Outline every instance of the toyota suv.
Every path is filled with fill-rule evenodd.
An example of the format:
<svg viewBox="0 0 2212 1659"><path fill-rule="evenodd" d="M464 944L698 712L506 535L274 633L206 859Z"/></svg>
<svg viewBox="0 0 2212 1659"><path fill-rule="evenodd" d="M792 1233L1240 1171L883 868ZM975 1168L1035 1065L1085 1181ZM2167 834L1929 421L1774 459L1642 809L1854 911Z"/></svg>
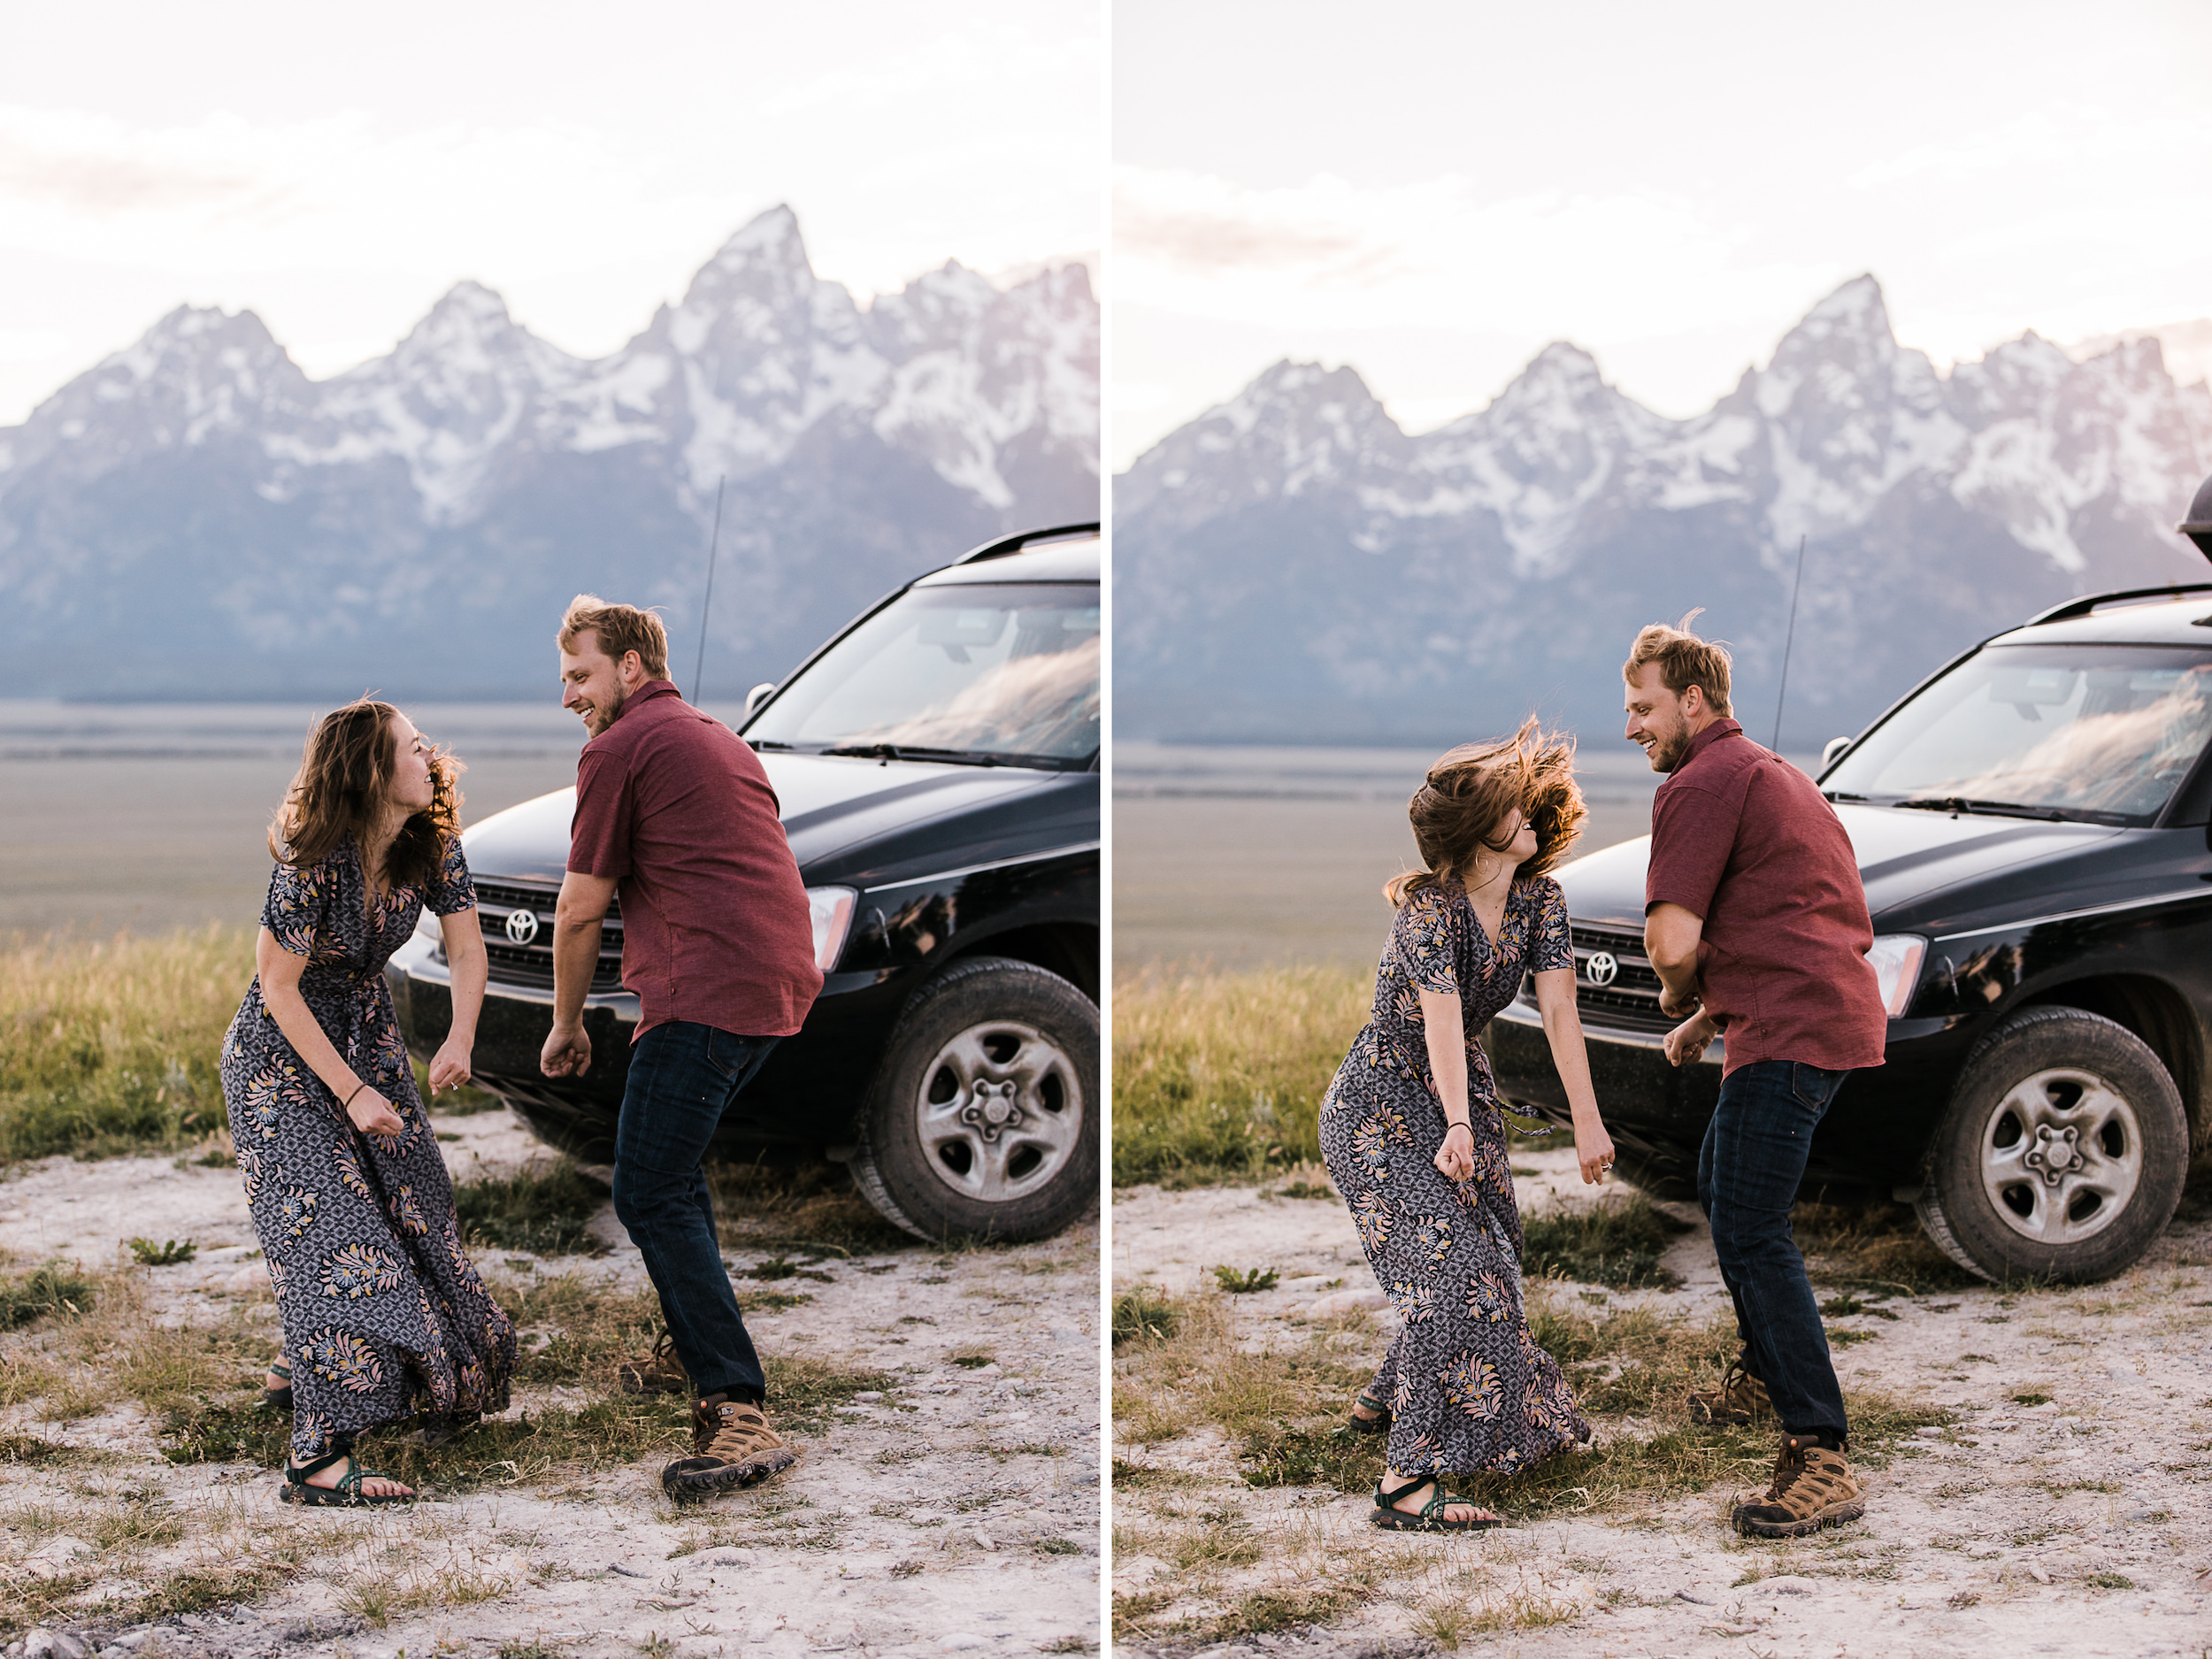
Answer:
<svg viewBox="0 0 2212 1659"><path fill-rule="evenodd" d="M810 899L817 962L826 978L801 1033L783 1041L724 1116L715 1148L729 1157L825 1156L848 1164L861 1192L893 1223L922 1237L1040 1238L1078 1217L1097 1195L1099 1121L1101 541L1095 523L1029 533L988 544L892 594L824 646L782 683L753 689L740 731L766 767ZM546 1079L537 1061L551 1022L553 912L568 850L572 788L523 803L464 833L491 966L474 1059L477 1085L501 1096L539 1137L590 1164L608 1164L640 1002L622 984L619 903L610 910L584 1017L594 1060L582 1078ZM450 1027L449 974L439 934L427 923L387 967L406 1040L417 1056L431 1055Z"/></svg>
<svg viewBox="0 0 2212 1659"><path fill-rule="evenodd" d="M1806 1185L1867 1187L1914 1203L1926 1233L1957 1263L1983 1277L2101 1280L2133 1263L2177 1210L2188 1164L2212 1140L2204 1093L2212 1006L2212 585L2189 585L2075 599L1975 647L1929 678L1857 737L1831 742L1818 780L1855 845L1876 936L1871 954L1889 1018L1885 1064L1850 1076L1815 1134ZM1697 1152L1717 1097L1725 1042L1679 1070L1661 1051L1669 1026L1642 939L1647 836L1578 859L1557 872L1570 909L1579 1006L1594 1079L1624 1176L1657 1197L1694 1197ZM1502 1094L1537 1115L1569 1122L1529 982L1485 1035Z"/></svg>

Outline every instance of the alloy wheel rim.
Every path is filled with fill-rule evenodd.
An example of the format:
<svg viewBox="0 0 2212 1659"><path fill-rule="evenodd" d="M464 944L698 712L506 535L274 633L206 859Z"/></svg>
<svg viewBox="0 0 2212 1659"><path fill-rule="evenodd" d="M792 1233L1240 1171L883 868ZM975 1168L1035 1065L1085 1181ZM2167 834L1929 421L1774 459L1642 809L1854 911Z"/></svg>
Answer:
<svg viewBox="0 0 2212 1659"><path fill-rule="evenodd" d="M2077 1067L2042 1070L2014 1084L1989 1110L1980 1138L1980 1178L1996 1216L2016 1234L2042 1246L2079 1244L2105 1229L2124 1211L2141 1178L2143 1156L2139 1116L2127 1097L2099 1075Z"/></svg>
<svg viewBox="0 0 2212 1659"><path fill-rule="evenodd" d="M923 1071L916 1101L917 1127L927 1165L941 1182L963 1197L987 1204L1018 1200L1048 1185L1072 1159L1080 1139L1085 1102L1074 1061L1059 1044L1034 1025L1001 1019L968 1027L944 1044Z"/></svg>

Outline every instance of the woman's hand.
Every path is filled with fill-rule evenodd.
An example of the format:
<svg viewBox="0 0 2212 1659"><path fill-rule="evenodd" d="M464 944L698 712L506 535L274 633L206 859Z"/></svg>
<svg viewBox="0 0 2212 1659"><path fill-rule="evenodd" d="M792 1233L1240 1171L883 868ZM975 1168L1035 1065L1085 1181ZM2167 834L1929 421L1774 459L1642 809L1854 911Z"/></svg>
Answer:
<svg viewBox="0 0 2212 1659"><path fill-rule="evenodd" d="M427 1070L432 1096L445 1089L457 1089L472 1081L472 1046L450 1035L435 1055Z"/></svg>
<svg viewBox="0 0 2212 1659"><path fill-rule="evenodd" d="M1469 1125L1455 1122L1448 1126L1443 1141L1433 1159L1434 1166L1450 1180L1463 1181L1471 1177L1474 1168L1473 1138Z"/></svg>
<svg viewBox="0 0 2212 1659"><path fill-rule="evenodd" d="M1707 1047L1719 1033L1717 1025L1701 1009L1698 1013L1667 1033L1663 1040L1663 1050L1670 1063L1678 1067L1695 1064L1701 1060Z"/></svg>
<svg viewBox="0 0 2212 1659"><path fill-rule="evenodd" d="M1615 1160L1615 1149L1609 1135L1593 1113L1587 1124L1578 1120L1574 1125L1575 1147L1585 1184L1601 1184Z"/></svg>
<svg viewBox="0 0 2212 1659"><path fill-rule="evenodd" d="M388 1100L372 1086L361 1088L348 1102L345 1109L348 1118L364 1133L388 1139L396 1137L404 1132L406 1125Z"/></svg>

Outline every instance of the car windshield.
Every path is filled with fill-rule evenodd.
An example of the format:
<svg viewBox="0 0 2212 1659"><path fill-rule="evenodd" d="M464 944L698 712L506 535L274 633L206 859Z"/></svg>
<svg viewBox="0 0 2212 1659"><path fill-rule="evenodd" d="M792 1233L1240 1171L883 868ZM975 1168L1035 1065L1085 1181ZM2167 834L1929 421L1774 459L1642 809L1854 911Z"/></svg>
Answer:
<svg viewBox="0 0 2212 1659"><path fill-rule="evenodd" d="M1820 780L1830 798L2139 826L2152 821L2185 777L2212 732L2212 652L2188 649L2021 644L1985 649L1922 692L1861 742Z"/></svg>
<svg viewBox="0 0 2212 1659"><path fill-rule="evenodd" d="M1100 746L1100 598L1095 583L964 584L916 588L855 628L777 695L743 730L756 747L1077 770L1091 765Z"/></svg>

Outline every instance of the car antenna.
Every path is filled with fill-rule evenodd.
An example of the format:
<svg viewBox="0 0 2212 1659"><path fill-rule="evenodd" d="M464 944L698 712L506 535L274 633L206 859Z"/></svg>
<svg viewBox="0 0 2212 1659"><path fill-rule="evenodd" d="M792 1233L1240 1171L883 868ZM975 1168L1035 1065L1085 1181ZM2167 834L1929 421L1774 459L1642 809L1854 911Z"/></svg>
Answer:
<svg viewBox="0 0 2212 1659"><path fill-rule="evenodd" d="M704 596L703 602L700 640L691 702L695 707L701 706L704 654L706 644L724 489L726 473L718 475L718 485L707 565Z"/></svg>
<svg viewBox="0 0 2212 1659"><path fill-rule="evenodd" d="M1788 667L1793 641L1794 616L1803 572L1807 539L1802 533L1790 603L1784 657L1782 663L1771 749L1778 753L1780 731L1784 703L1786 699Z"/></svg>

